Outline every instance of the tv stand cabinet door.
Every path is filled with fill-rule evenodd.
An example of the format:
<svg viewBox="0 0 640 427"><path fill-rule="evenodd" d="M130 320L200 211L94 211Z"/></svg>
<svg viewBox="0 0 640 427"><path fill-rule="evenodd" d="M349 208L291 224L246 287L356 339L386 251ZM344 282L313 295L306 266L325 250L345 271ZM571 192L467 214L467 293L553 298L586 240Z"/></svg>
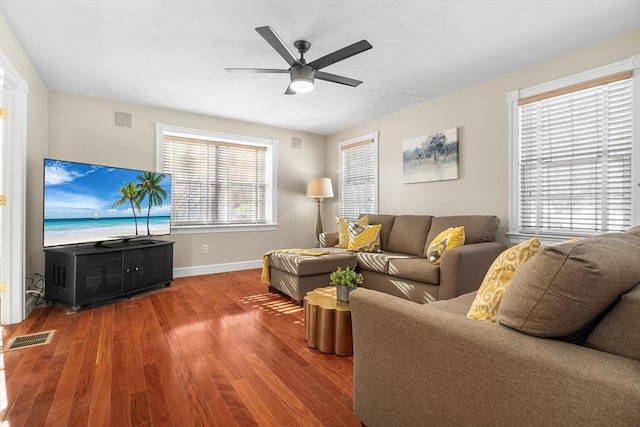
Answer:
<svg viewBox="0 0 640 427"><path fill-rule="evenodd" d="M120 250L115 252L97 253L82 255L77 256L76 273L76 304L84 304L88 302L97 301L121 294L123 290L123 254Z"/></svg>
<svg viewBox="0 0 640 427"><path fill-rule="evenodd" d="M164 243L151 246L147 246L129 251L131 258L131 291L170 283L173 278L173 242Z"/></svg>

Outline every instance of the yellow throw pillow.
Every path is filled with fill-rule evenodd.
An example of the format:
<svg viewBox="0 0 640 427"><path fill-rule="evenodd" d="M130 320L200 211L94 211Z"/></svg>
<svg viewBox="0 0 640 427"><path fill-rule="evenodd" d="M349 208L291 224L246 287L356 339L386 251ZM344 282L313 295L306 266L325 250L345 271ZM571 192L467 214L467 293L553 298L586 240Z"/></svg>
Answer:
<svg viewBox="0 0 640 427"><path fill-rule="evenodd" d="M427 258L435 265L439 265L441 261L442 256L446 251L455 247L464 245L465 239L465 230L463 225L458 227L451 227L445 230L436 236L428 247L427 254Z"/></svg>
<svg viewBox="0 0 640 427"><path fill-rule="evenodd" d="M505 290L510 282L518 267L523 264L541 250L542 246L538 238L533 238L506 250L498 256L489 269L479 289L467 315L468 318L495 322L500 303Z"/></svg>
<svg viewBox="0 0 640 427"><path fill-rule="evenodd" d="M335 217L335 221L337 222L338 230L338 237L339 243L334 247L338 248L347 249L349 240L348 224L347 220L343 218ZM361 225L368 226L369 224L369 219L367 215L366 215L356 221L356 223Z"/></svg>
<svg viewBox="0 0 640 427"><path fill-rule="evenodd" d="M380 234L381 226L380 224L367 226L355 223L348 223L349 240L348 243L347 250L352 251L377 252L380 248Z"/></svg>

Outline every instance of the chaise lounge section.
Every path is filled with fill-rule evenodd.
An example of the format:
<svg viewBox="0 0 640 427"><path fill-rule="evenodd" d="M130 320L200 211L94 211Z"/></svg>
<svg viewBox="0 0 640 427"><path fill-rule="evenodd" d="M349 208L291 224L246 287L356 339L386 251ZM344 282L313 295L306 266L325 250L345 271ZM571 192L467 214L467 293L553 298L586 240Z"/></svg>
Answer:
<svg viewBox="0 0 640 427"><path fill-rule="evenodd" d="M285 251L274 251L268 254L268 264L270 280L269 287L270 292L275 291L289 296L294 303L301 305L305 295L311 290L329 285L329 274L339 267L344 268L348 267L355 268L357 264L356 256L341 249L327 248L325 255L310 255L298 254Z"/></svg>

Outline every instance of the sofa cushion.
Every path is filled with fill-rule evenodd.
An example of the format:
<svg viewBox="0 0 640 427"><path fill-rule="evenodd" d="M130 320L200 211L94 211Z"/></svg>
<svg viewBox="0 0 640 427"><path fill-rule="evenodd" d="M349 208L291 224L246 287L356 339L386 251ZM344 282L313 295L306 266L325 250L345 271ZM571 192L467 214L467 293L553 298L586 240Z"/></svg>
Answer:
<svg viewBox="0 0 640 427"><path fill-rule="evenodd" d="M335 252L320 256L309 256L292 253L280 252L274 252L270 254L268 260L269 266L296 276L310 276L320 274L329 273L333 271L338 267L344 268L348 266L352 268L356 268L357 262L356 257L352 254L334 248Z"/></svg>
<svg viewBox="0 0 640 427"><path fill-rule="evenodd" d="M401 278L429 284L439 284L440 270L439 266L432 264L429 260L422 258L396 258L389 260L388 271L389 274Z"/></svg>
<svg viewBox="0 0 640 427"><path fill-rule="evenodd" d="M378 252L380 249L380 233L381 225L379 224L366 226L356 223L349 222L348 225L349 239L347 247L348 251Z"/></svg>
<svg viewBox="0 0 640 427"><path fill-rule="evenodd" d="M606 315L597 325L585 342L585 346L609 353L618 355L640 361L640 283L623 295L620 300Z"/></svg>
<svg viewBox="0 0 640 427"><path fill-rule="evenodd" d="M427 215L401 215L396 217L389 235L387 245L385 250L398 253L404 253L420 257L422 257L428 232L431 226L432 217Z"/></svg>
<svg viewBox="0 0 640 427"><path fill-rule="evenodd" d="M496 322L496 317L504 292L509 284L515 273L517 268L526 262L543 248L538 238L533 238L507 249L497 257L488 270L473 302L467 314L468 318L492 322Z"/></svg>
<svg viewBox="0 0 640 427"><path fill-rule="evenodd" d="M334 247L345 249L348 247L349 238L348 225L348 220L343 218L335 217L335 220L337 224L338 234L338 244ZM356 222L357 223L365 226L369 225L368 218L367 214L359 218Z"/></svg>
<svg viewBox="0 0 640 427"><path fill-rule="evenodd" d="M410 255L401 254L380 252L376 253L362 252L357 252L356 257L358 261L358 267L365 270L378 272L380 273L389 274L389 262L394 259L406 258L410 258Z"/></svg>
<svg viewBox="0 0 640 427"><path fill-rule="evenodd" d="M605 310L621 295L637 284L640 277L640 238L629 233L618 233L613 235L595 237L560 244L545 248L518 269L504 295L497 316L499 323L535 336L560 338L576 342L584 338L600 314Z"/></svg>
<svg viewBox="0 0 640 427"><path fill-rule="evenodd" d="M434 309L454 314L461 316L465 316L468 311L470 306L476 295L476 292L469 292L471 293L464 294L451 299L445 300L441 300L435 301L425 305L425 309Z"/></svg>
<svg viewBox="0 0 640 427"><path fill-rule="evenodd" d="M471 244L485 242L491 242L495 240L495 235L501 220L497 216L481 215L471 215L469 216L451 216L433 217L430 229L426 241L428 243L432 241L440 233L450 227L461 226L465 226L465 244ZM425 258L428 247L425 247Z"/></svg>
<svg viewBox="0 0 640 427"><path fill-rule="evenodd" d="M380 235L381 250L386 251L389 236L396 217L395 215L379 214L365 214L368 216L370 225L378 224L382 224Z"/></svg>
<svg viewBox="0 0 640 427"><path fill-rule="evenodd" d="M440 265L442 257L447 250L460 246L463 246L465 242L465 230L463 225L459 227L451 227L437 235L431 243L430 243L426 253L428 260L435 265Z"/></svg>

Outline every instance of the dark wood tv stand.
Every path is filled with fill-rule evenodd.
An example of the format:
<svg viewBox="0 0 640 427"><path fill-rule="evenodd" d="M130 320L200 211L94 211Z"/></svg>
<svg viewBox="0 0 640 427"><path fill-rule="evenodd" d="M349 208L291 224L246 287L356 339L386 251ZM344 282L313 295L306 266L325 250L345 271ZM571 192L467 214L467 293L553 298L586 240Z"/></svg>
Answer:
<svg viewBox="0 0 640 427"><path fill-rule="evenodd" d="M137 292L160 285L169 286L173 279L173 242L156 240L144 240L142 241L116 242L106 242L100 245L64 247L45 249L45 299L47 303L57 302L71 305L74 311L80 310L82 306L122 296L129 296Z"/></svg>

